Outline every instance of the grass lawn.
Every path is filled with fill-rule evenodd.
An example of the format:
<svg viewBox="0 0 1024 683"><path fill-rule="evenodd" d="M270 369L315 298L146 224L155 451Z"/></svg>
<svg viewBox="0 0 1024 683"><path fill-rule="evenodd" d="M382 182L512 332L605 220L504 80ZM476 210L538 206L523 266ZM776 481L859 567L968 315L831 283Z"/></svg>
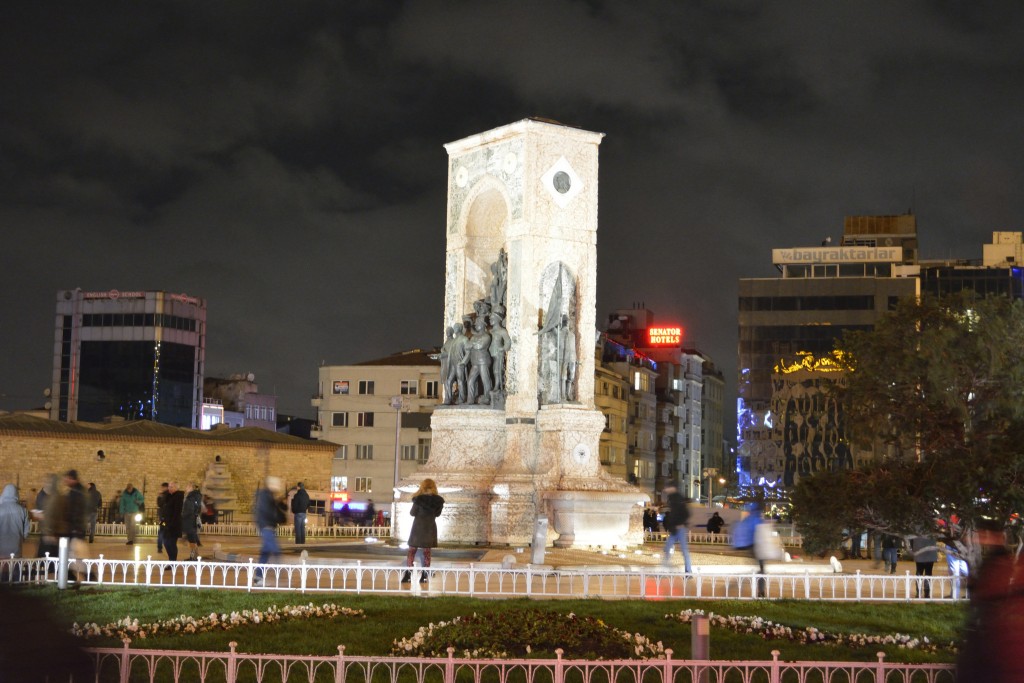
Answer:
<svg viewBox="0 0 1024 683"><path fill-rule="evenodd" d="M76 591L58 591L52 586L18 589L24 596L34 598L62 628L93 621L102 625L130 616L145 624L185 615L199 617L248 609L265 610L272 605L334 604L366 611L364 618L347 616L242 626L231 630L182 635L163 635L133 642L138 647L171 649L226 650L230 641L237 641L239 651L250 652L331 655L343 643L349 655L388 655L394 639L411 636L421 626L475 612L517 610L531 608L598 617L611 626L633 633L639 633L674 650L674 658L686 659L690 652L690 626L664 617L689 608L729 616L757 616L792 627L814 627L822 631L882 635L900 633L941 643L955 641L964 616L964 606L803 601L718 601L486 600L454 597L368 596L341 594L254 593L173 589L87 588ZM712 627L709 644L712 659L769 659L771 650L779 649L784 660L823 660L874 661L876 651L886 651L888 662L952 662L956 656L947 650L930 653L890 646L849 647L762 639L759 635ZM88 646L120 646L115 638L98 638L85 641Z"/></svg>

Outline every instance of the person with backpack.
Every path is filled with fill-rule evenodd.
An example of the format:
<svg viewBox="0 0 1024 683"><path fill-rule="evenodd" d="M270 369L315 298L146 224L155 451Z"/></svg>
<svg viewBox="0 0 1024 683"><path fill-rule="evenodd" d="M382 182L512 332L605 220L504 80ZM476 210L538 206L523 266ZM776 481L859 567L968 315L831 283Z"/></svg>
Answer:
<svg viewBox="0 0 1024 683"><path fill-rule="evenodd" d="M671 552L677 543L684 557L684 569L687 574L692 572L691 558L688 547L688 537L689 531L688 526L689 516L688 501L678 491L677 486L671 485L664 489L668 496L668 510L663 519L663 524L668 536L665 543L663 564L667 569L671 564Z"/></svg>

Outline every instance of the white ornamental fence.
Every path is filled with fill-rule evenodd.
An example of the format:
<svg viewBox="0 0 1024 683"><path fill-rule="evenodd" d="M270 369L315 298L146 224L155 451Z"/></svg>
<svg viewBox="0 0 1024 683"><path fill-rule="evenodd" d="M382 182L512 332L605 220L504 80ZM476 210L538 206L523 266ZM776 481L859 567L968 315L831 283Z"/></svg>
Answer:
<svg viewBox="0 0 1024 683"><path fill-rule="evenodd" d="M433 595L500 597L641 599L684 598L707 599L807 599L837 601L955 602L969 598L961 578L953 576L918 577L913 575L791 573L755 573L686 573L677 570L647 567L599 566L559 567L489 563L449 563L413 570L410 583L401 583L406 567L381 561L353 561L280 563L184 561L106 559L101 556L96 559L72 560L62 567L58 558L0 560L0 580L13 583L44 583L154 587L312 593L395 594L412 592ZM68 569L76 576L68 579Z"/></svg>
<svg viewBox="0 0 1024 683"><path fill-rule="evenodd" d="M233 641L228 652L132 649L126 641L124 648L91 648L87 650L95 659L95 681L156 681L212 683L260 682L409 683L732 683L955 683L954 666L942 664L902 664L886 662L882 652L874 662L779 661L779 651L773 650L768 661L674 660L669 649L664 659L594 661L563 659L558 649L556 659L458 659L450 649L448 658L390 657L355 657L346 655L344 646L339 646L337 656L311 656L238 653Z"/></svg>

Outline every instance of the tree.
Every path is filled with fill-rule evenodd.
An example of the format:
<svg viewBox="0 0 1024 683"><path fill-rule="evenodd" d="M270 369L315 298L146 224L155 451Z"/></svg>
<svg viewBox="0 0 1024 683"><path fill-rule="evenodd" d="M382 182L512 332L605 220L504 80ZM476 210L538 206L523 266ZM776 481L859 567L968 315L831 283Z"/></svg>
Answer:
<svg viewBox="0 0 1024 683"><path fill-rule="evenodd" d="M862 449L875 450L874 464L863 474L872 484L860 490L857 516L868 527L906 532L930 530L938 522L943 539L958 546L972 565L979 557L970 539L980 517L990 517L1005 521L1024 506L1024 302L1006 297L979 298L968 292L946 297L903 300L870 331L847 333L837 345L837 357L847 374L847 382L836 390L844 409L851 440ZM912 503L911 496L922 502L907 510L881 505L883 497L904 494L900 504ZM871 501L863 498L872 489Z"/></svg>

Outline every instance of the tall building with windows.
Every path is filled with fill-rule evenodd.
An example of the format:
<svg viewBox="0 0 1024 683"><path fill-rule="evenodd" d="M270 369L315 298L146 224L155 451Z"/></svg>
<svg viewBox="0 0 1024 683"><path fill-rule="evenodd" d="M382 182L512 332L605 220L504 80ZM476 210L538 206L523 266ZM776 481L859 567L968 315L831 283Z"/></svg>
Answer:
<svg viewBox="0 0 1024 683"><path fill-rule="evenodd" d="M775 249L772 254L779 278L746 278L739 280L738 419L737 473L740 484L771 487L794 485L798 478L825 469L852 468L855 456L846 437L842 416L823 390L823 384L837 379L825 360L845 330L872 330L877 320L900 298L916 294L917 228L915 215L846 217L840 245L832 245L829 238L819 247Z"/></svg>
<svg viewBox="0 0 1024 683"><path fill-rule="evenodd" d="M222 409L222 416L220 421L234 428L246 426L263 428L275 432L277 427L276 403L278 398L274 395L260 392L252 372L244 374L236 373L226 378L208 377L204 378L204 404L220 405ZM213 425L203 424L203 428L209 428Z"/></svg>
<svg viewBox="0 0 1024 683"><path fill-rule="evenodd" d="M173 294L161 291L111 291L89 292L76 289L57 292L53 372L50 393L50 417L55 420L96 422L115 417L131 420L143 419L183 427L196 428L200 422L205 354L206 322L206 301L184 294Z"/></svg>
<svg viewBox="0 0 1024 683"><path fill-rule="evenodd" d="M842 411L827 394L826 386L844 379L827 357L846 330L869 330L901 298L925 294L942 295L968 290L984 295L1024 296L1024 276L1019 262L1024 256L1021 233L995 232L992 243L984 246L984 260L919 260L916 217L908 214L895 216L847 216L840 244L773 250L773 261L781 274L775 278L746 278L739 281L739 359L736 467L740 485L787 487L818 471L850 468L874 458L872 449L858 450L847 438Z"/></svg>
<svg viewBox="0 0 1024 683"><path fill-rule="evenodd" d="M358 510L371 498L377 503L391 503L394 481L412 476L417 467L428 460L431 442L430 418L440 396L440 364L437 350L427 351L417 349L353 365L320 366L317 392L311 400L317 411L317 421L310 436L338 444L332 467L332 491L348 491L351 507Z"/></svg>

